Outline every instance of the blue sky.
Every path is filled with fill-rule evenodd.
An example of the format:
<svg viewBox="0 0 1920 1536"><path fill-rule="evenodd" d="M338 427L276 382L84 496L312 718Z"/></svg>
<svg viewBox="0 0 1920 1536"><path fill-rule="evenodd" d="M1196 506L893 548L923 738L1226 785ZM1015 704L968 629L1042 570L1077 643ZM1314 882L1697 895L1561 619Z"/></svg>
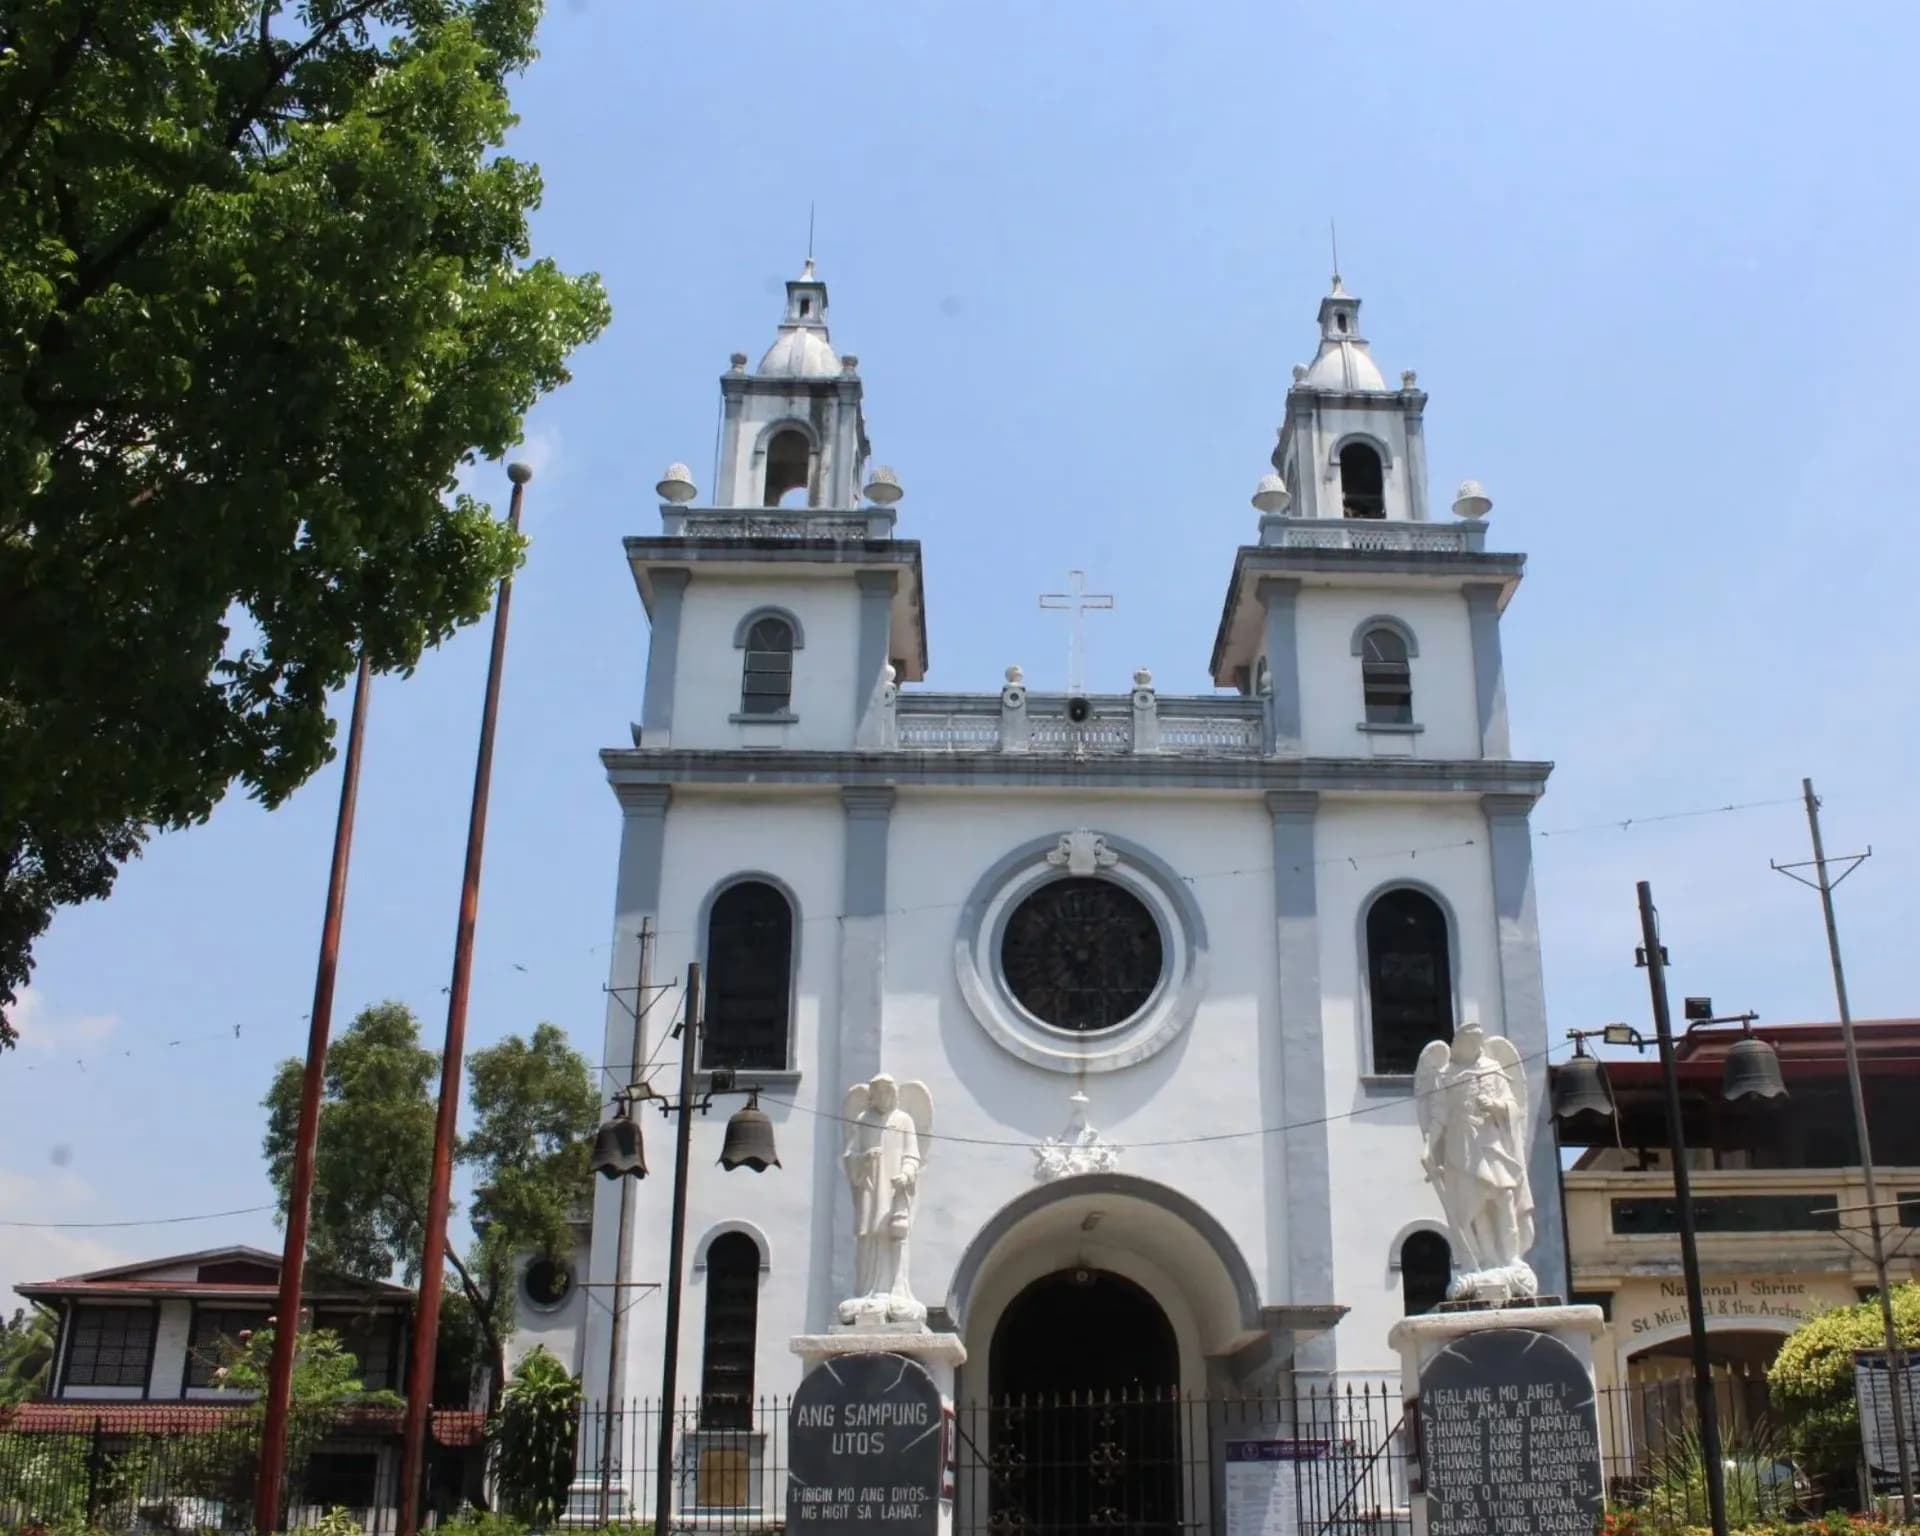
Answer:
<svg viewBox="0 0 1920 1536"><path fill-rule="evenodd" d="M1557 1030L1645 1014L1632 883L1654 880L1681 991L1784 1021L1832 1016L1816 898L1766 867L1807 854L1795 804L1619 829L1626 818L1793 796L1810 773L1827 797L1830 847L1876 849L1841 901L1858 1015L1920 1012L1908 963L1916 922L1912 456L1920 343L1910 105L1919 16L1906 6L937 5L669 6L626 0L558 0L516 100L524 121L513 148L545 169L540 252L606 276L616 320L529 424L531 558L517 587L477 954L472 1043L555 1019L591 1053L599 1037L618 819L595 755L637 716L648 634L618 540L657 527L651 484L671 458L709 484L718 373L768 343L815 204L836 345L860 355L875 449L906 484L901 531L925 544L934 687L984 689L1014 660L1042 687L1063 680L1065 629L1033 601L1080 565L1119 605L1088 620L1090 684L1116 690L1144 662L1165 691L1199 691L1234 547L1254 534L1249 505L1328 276L1327 220L1382 368L1420 370L1437 500L1469 474L1495 496L1490 543L1531 557L1504 629L1516 752L1559 763L1536 827L1592 829L1536 842L1550 1015ZM328 771L272 817L234 801L204 827L158 840L106 903L64 914L42 946L19 1053L0 1061L0 1219L116 1221L265 1203L257 1103L276 1061L302 1048L338 775ZM336 1018L395 996L441 1031L487 636L483 625L374 692ZM0 1227L0 1287L126 1257L277 1236L266 1215L170 1227L51 1232Z"/></svg>

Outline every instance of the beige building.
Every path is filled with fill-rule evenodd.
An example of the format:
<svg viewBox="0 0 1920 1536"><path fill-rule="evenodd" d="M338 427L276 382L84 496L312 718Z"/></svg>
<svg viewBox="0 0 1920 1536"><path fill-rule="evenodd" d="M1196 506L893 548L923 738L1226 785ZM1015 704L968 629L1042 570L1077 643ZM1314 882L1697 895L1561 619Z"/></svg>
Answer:
<svg viewBox="0 0 1920 1536"><path fill-rule="evenodd" d="M1726 1055L1740 1029L1697 1029L1677 1047L1710 1348L1750 1410L1764 1406L1764 1372L1785 1337L1816 1312L1870 1295L1874 1282L1867 1232L1866 1202L1838 1026L1807 1025L1754 1031L1776 1048L1788 1094L1784 1101L1728 1103L1721 1094ZM1676 1397L1690 1368L1689 1326L1660 1065L1651 1051L1644 1057L1606 1060L1618 1121L1562 1126L1563 1145L1574 1156L1563 1174L1569 1265L1576 1297L1604 1307L1610 1328L1596 1350L1600 1385L1646 1388L1671 1382ZM1920 1021L1888 1020L1858 1025L1873 1146L1897 1282L1914 1277L1920 1193Z"/></svg>

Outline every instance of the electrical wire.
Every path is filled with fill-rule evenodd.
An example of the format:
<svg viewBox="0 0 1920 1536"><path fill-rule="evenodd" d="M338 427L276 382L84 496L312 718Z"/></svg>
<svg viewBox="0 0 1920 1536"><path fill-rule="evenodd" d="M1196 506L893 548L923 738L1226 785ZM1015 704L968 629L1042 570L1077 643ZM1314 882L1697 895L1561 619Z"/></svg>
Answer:
<svg viewBox="0 0 1920 1536"><path fill-rule="evenodd" d="M1624 832L1642 826L1804 803L1797 795L1609 819L1533 831L1532 836L1541 840L1606 831ZM1478 846L1481 839L1470 837L1422 847L1351 854L1333 854L1287 866L1295 872L1344 864L1357 870L1361 864L1417 858ZM54 1061L20 1063L18 1070L33 1072L74 1065L84 1072L89 1061L101 1062L238 1035L231 1036L224 1031L167 1042L165 1046L141 1046ZM1270 862L1183 874L1181 878L1190 887L1203 880L1221 880L1273 874L1278 866ZM907 917L922 913L961 910L970 904L968 899L884 908L878 915L886 918ZM840 923L847 914L838 911L799 916L798 924ZM696 938L697 929L654 929L655 937ZM608 942L586 947L585 953L592 954L609 947ZM604 1063L594 1070L605 1072L616 1069ZM716 931L710 921L706 932ZM662 989L674 984L656 983ZM7 1069L0 1060L0 1073Z"/></svg>
<svg viewBox="0 0 1920 1536"><path fill-rule="evenodd" d="M172 1217L88 1222L43 1222L0 1219L0 1227L19 1229L48 1230L90 1230L183 1224L235 1216L257 1214L279 1209L276 1203L250 1207Z"/></svg>

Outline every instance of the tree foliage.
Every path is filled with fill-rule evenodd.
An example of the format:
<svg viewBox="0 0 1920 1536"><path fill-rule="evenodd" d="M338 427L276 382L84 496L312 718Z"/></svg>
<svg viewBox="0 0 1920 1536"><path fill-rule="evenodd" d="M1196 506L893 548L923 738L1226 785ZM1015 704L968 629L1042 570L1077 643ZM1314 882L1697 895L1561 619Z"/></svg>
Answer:
<svg viewBox="0 0 1920 1536"><path fill-rule="evenodd" d="M55 1314L36 1305L31 1309L16 1309L11 1320L0 1318L0 1405L24 1401L42 1394L49 1384L51 1364L56 1345L57 1331Z"/></svg>
<svg viewBox="0 0 1920 1536"><path fill-rule="evenodd" d="M516 1258L527 1255L563 1258L571 1244L568 1219L589 1191L588 1154L600 1109L588 1065L556 1026L543 1022L526 1038L511 1036L468 1057L472 1129L456 1151L477 1185L469 1216L475 1236L465 1255L448 1239L452 1291L443 1307L441 1346L459 1355L462 1330L476 1334L494 1395L504 1384L504 1351L514 1323ZM397 1271L417 1282L430 1170L439 1058L420 1046L419 1024L403 1005L390 1002L365 1009L332 1046L328 1057L308 1246L314 1263L369 1279L384 1279ZM289 1198L303 1064L283 1061L263 1102L269 1114L264 1147L284 1217ZM453 1397L462 1397L449 1373L437 1373Z"/></svg>
<svg viewBox="0 0 1920 1536"><path fill-rule="evenodd" d="M319 769L332 750L326 701L365 653L378 671L401 669L486 608L492 586L518 559L518 544L480 501L454 492L460 466L507 453L532 403L567 379L565 362L608 318L600 283L531 258L526 216L541 197L537 169L498 152L512 123L507 81L530 62L542 0L32 0L0 15L0 1024L31 969L31 947L58 905L104 895L147 831L202 820L233 783L273 806Z"/></svg>
<svg viewBox="0 0 1920 1536"><path fill-rule="evenodd" d="M1804 1322L1783 1344L1768 1371L1769 1400L1791 1433L1796 1449L1811 1470L1826 1476L1847 1476L1861 1455L1860 1428L1854 1381L1854 1352L1883 1349L1886 1343L1878 1298L1856 1304L1827 1310ZM1920 1284L1896 1285L1891 1292L1896 1327L1903 1349L1920 1348Z"/></svg>
<svg viewBox="0 0 1920 1536"><path fill-rule="evenodd" d="M537 1529L546 1529L565 1512L574 1466L582 1386L553 1355L538 1346L520 1362L490 1426L491 1466L498 1484L502 1512Z"/></svg>

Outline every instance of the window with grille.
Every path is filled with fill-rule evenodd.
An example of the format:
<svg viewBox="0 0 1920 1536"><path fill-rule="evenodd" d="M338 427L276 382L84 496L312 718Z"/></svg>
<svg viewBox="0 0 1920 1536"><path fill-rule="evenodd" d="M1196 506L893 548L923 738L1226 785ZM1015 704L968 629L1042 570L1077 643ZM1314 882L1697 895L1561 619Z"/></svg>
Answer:
<svg viewBox="0 0 1920 1536"><path fill-rule="evenodd" d="M1447 920L1437 903L1419 890L1396 889L1379 896L1368 913L1366 930L1373 1073L1385 1075L1412 1073L1423 1046L1435 1039L1451 1040L1453 1033L1452 995Z"/></svg>
<svg viewBox="0 0 1920 1536"><path fill-rule="evenodd" d="M346 1351L354 1356L361 1385L367 1391L394 1390L398 1388L398 1347L401 1317L393 1313L322 1312L316 1318L314 1327L336 1333Z"/></svg>
<svg viewBox="0 0 1920 1536"><path fill-rule="evenodd" d="M146 1307L80 1307L73 1313L73 1333L63 1381L69 1386L146 1387L155 1325L154 1310Z"/></svg>
<svg viewBox="0 0 1920 1536"><path fill-rule="evenodd" d="M186 1387L204 1388L218 1386L216 1373L222 1363L222 1339L238 1345L241 1334L262 1327L268 1315L264 1310L242 1310L195 1307L189 1337Z"/></svg>
<svg viewBox="0 0 1920 1536"><path fill-rule="evenodd" d="M1362 674L1365 721L1370 724L1411 724L1413 720L1411 681L1408 647L1403 636L1393 629L1378 627L1368 631L1362 641Z"/></svg>
<svg viewBox="0 0 1920 1536"><path fill-rule="evenodd" d="M787 712L791 701L794 642L794 630L784 619L768 616L755 621L748 631L743 668L741 713L751 715L773 715Z"/></svg>
<svg viewBox="0 0 1920 1536"><path fill-rule="evenodd" d="M753 1425L753 1386L760 1260L759 1245L747 1233L729 1232L714 1238L707 1251L706 1309L700 1427L708 1429L750 1429Z"/></svg>
<svg viewBox="0 0 1920 1536"><path fill-rule="evenodd" d="M1450 1244L1442 1234L1424 1230L1411 1233L1401 1246L1401 1271L1404 1313L1409 1317L1429 1312L1445 1300L1452 1274Z"/></svg>
<svg viewBox="0 0 1920 1536"><path fill-rule="evenodd" d="M708 922L705 1011L702 1040L702 1065L771 1070L787 1069L793 957L793 912L782 892L764 881L743 881L727 888L715 899Z"/></svg>

